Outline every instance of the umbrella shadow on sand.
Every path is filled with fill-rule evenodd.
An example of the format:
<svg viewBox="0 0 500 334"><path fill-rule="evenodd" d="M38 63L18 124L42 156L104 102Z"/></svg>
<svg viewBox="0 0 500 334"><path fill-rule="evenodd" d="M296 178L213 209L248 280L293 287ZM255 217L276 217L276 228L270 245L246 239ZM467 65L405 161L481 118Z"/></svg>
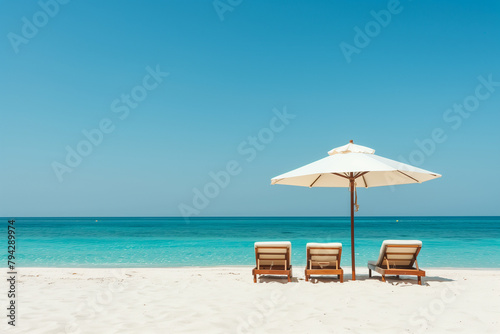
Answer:
<svg viewBox="0 0 500 334"><path fill-rule="evenodd" d="M399 285L404 286L417 285L417 281L415 278L407 276L385 276L386 282L382 282L382 276L375 276L369 277L368 275L360 274L356 274L356 281L377 281L381 283L387 283L393 285ZM452 282L456 280L437 276L426 276L422 278L422 286L429 286L429 282ZM314 284L321 283L340 283L336 277L321 276L323 277L311 277L310 281ZM344 274L344 282L352 281L352 274Z"/></svg>

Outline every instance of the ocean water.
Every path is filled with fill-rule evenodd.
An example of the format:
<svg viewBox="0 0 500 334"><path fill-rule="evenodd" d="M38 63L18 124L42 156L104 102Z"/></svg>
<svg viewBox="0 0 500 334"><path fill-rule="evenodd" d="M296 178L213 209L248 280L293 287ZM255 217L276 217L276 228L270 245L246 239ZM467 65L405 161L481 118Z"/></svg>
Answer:
<svg viewBox="0 0 500 334"><path fill-rule="evenodd" d="M292 265L305 265L305 246L307 242L339 242L343 243L342 266L346 268L351 265L350 246L350 217L341 217L219 218L193 218L186 222L183 218L16 218L16 267L163 267L198 266L254 265L253 243L257 241L292 241ZM418 262L422 268L437 267L500 268L500 217L356 217L355 236L356 266L366 266L367 260L376 260L383 239L422 239L423 245ZM1 256L3 263L7 262L7 245ZM8 218L3 218L6 226Z"/></svg>

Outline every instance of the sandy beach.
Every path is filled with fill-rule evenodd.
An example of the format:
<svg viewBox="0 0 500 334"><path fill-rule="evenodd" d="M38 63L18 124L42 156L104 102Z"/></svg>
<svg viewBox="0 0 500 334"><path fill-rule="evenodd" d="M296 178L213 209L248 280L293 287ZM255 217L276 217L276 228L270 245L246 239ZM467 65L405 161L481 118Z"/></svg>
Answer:
<svg viewBox="0 0 500 334"><path fill-rule="evenodd" d="M302 266L294 268L294 280L284 285L285 280L262 277L257 284L252 283L251 267L223 267L191 268L72 269L64 268L19 268L17 307L18 317L16 327L8 326L5 320L0 329L13 333L318 333L500 333L500 270L442 269L427 269L427 276L419 287L411 277L391 278L384 284L379 277L368 279L366 268L358 268L356 281L351 281L348 269L343 284L328 279L305 282ZM3 279L4 290L8 284Z"/></svg>

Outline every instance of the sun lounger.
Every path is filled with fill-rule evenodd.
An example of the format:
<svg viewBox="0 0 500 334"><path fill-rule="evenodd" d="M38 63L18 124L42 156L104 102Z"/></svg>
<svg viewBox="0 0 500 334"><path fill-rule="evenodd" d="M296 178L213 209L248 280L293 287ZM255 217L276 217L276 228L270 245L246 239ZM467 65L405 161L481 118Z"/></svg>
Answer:
<svg viewBox="0 0 500 334"><path fill-rule="evenodd" d="M256 266L252 271L254 278L254 283L257 283L257 275L278 275L287 276L288 282L291 281L292 274L291 255L291 242L256 242L255 245Z"/></svg>
<svg viewBox="0 0 500 334"><path fill-rule="evenodd" d="M422 242L417 240L387 240L383 241L378 260L368 262L369 276L370 278L372 275L372 269L382 275L382 281L385 281L385 275L413 275L417 276L418 284L421 285L421 277L425 276L425 271L419 269L417 259L417 257L421 248Z"/></svg>
<svg viewBox="0 0 500 334"><path fill-rule="evenodd" d="M343 270L340 266L342 247L342 243L309 243L306 245L307 255L307 262L305 272L305 280L308 281L311 275L337 275L341 283L343 283Z"/></svg>

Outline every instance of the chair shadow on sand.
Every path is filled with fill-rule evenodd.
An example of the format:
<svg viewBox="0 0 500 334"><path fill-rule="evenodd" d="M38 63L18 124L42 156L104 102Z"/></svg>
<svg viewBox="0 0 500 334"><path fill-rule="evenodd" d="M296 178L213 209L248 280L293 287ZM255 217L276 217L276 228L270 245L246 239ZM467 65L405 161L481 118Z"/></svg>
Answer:
<svg viewBox="0 0 500 334"><path fill-rule="evenodd" d="M335 276L313 276L310 278L310 282L306 282L303 276L292 276L292 281L288 283L286 276L280 277L282 276L263 275L258 278L258 283L272 283L272 282L284 284L289 283L298 283L301 281L307 284L330 283L336 283L343 284L352 282L352 274L344 274L344 283L340 283L339 279ZM413 285L417 285L417 280L410 276L386 276L386 282L393 285L409 286ZM422 278L422 286L429 286L429 282L451 282L456 280L443 277L435 276L426 276ZM356 281L378 281L383 284L381 276L374 276L370 277L366 274L356 274Z"/></svg>
<svg viewBox="0 0 500 334"><path fill-rule="evenodd" d="M284 276L262 275L257 278L257 282L260 283L279 283L283 284L290 283L296 283L300 282L298 277L293 277L292 275L291 282L288 282L287 278L288 277Z"/></svg>

